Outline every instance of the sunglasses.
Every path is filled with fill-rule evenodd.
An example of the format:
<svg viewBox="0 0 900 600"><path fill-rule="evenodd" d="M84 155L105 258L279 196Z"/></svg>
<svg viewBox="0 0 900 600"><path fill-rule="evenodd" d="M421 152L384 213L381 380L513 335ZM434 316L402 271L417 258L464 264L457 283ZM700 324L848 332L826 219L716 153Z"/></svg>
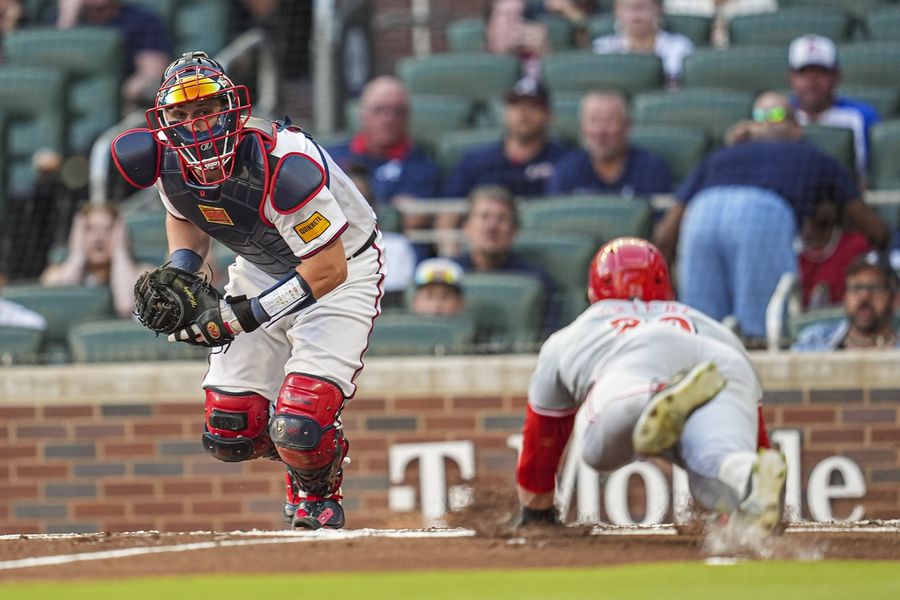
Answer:
<svg viewBox="0 0 900 600"><path fill-rule="evenodd" d="M753 109L752 114L753 121L760 123L781 123L788 117L787 109L779 106L768 109Z"/></svg>
<svg viewBox="0 0 900 600"><path fill-rule="evenodd" d="M458 273L450 269L436 268L421 269L416 275L415 280L416 285L420 286L437 283L458 287L460 284L460 278Z"/></svg>

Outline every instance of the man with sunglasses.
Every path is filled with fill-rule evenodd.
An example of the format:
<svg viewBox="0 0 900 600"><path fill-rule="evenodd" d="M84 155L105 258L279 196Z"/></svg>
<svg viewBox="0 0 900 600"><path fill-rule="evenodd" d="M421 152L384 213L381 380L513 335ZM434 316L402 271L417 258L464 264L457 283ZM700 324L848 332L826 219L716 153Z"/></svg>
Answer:
<svg viewBox="0 0 900 600"><path fill-rule="evenodd" d="M894 323L895 303L898 286L898 277L886 256L876 252L870 252L861 256L848 267L845 276L845 292L843 302L846 317L836 322L831 321L812 324L801 331L792 349L796 351L821 351L851 349L890 349L900 347L900 337Z"/></svg>
<svg viewBox="0 0 900 600"><path fill-rule="evenodd" d="M663 216L654 233L654 239L666 256L673 256L677 243L679 299L718 320L733 315L749 348L762 346L766 337L765 316L769 300L783 273L797 273L797 259L792 245L799 225L812 214L819 199L827 193L842 209L847 222L864 233L874 247L885 248L890 230L876 212L862 201L855 180L837 160L801 139L802 132L785 95L767 91L755 100L753 122L737 124L728 136L735 144L712 153L688 176L676 194L677 203Z"/></svg>

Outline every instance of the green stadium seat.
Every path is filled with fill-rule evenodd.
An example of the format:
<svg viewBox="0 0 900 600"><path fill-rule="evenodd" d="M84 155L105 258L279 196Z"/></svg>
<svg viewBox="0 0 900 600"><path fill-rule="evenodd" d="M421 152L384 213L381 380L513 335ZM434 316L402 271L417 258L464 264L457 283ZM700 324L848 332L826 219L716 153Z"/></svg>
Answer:
<svg viewBox="0 0 900 600"><path fill-rule="evenodd" d="M36 150L47 147L64 155L66 150L66 76L61 70L43 67L0 65L0 110L7 118L6 137L3 154L5 159L7 191L28 191L35 179L31 161Z"/></svg>
<svg viewBox="0 0 900 600"><path fill-rule="evenodd" d="M475 101L483 101L502 96L513 86L519 75L519 62L516 57L495 55L480 53L444 53L422 58L404 58L397 64L397 72L411 93L460 95Z"/></svg>
<svg viewBox="0 0 900 600"><path fill-rule="evenodd" d="M729 38L731 46L773 44L774 45L786 45L799 36L807 34L818 34L829 38L836 42L846 41L851 39L853 21L849 13L842 8L830 7L808 7L800 6L780 9L775 12L736 16L729 23Z"/></svg>
<svg viewBox="0 0 900 600"><path fill-rule="evenodd" d="M552 92L583 92L595 89L616 89L629 96L648 91L662 89L663 83L662 64L658 56L646 54L596 54L590 51L571 51L552 54L543 59L542 66L544 82Z"/></svg>
<svg viewBox="0 0 900 600"><path fill-rule="evenodd" d="M547 196L521 203L519 207L519 216L522 229L539 229L546 232L558 232L566 234L583 234L593 237L597 247L616 237L627 236L649 237L652 225L652 208L647 200L636 198L624 198L617 196L578 195L574 196Z"/></svg>
<svg viewBox="0 0 900 600"><path fill-rule="evenodd" d="M581 101L584 96L584 92L555 92L550 95L551 106L553 114L551 125L553 133L559 137L573 144L578 143L580 139L580 107Z"/></svg>
<svg viewBox="0 0 900 600"><path fill-rule="evenodd" d="M448 23L445 30L448 46L448 50L452 52L480 52L485 51L486 47L485 32L485 24L482 18L465 18L454 20Z"/></svg>
<svg viewBox="0 0 900 600"><path fill-rule="evenodd" d="M43 68L52 67L65 72L67 102L57 106L57 110L68 111L68 149L74 152L86 153L96 137L119 121L121 109L121 85L124 77L123 46L121 35L116 29L105 27L78 27L66 30L59 30L53 27L33 27L13 31L3 39L4 60L8 64Z"/></svg>
<svg viewBox="0 0 900 600"><path fill-rule="evenodd" d="M51 352L65 345L68 331L73 325L83 321L100 319L114 316L111 292L108 287L96 287L70 286L48 287L37 284L12 284L5 287L3 293L5 298L18 303L39 313L46 318L47 324L42 350Z"/></svg>
<svg viewBox="0 0 900 600"><path fill-rule="evenodd" d="M900 120L892 120L875 124L870 130L870 187L875 190L900 190L900 163L897 159L900 154Z"/></svg>
<svg viewBox="0 0 900 600"><path fill-rule="evenodd" d="M470 150L485 144L501 141L503 134L502 130L490 128L477 128L465 130L449 131L442 135L436 142L434 150L437 162L443 173L448 174L463 155Z"/></svg>
<svg viewBox="0 0 900 600"><path fill-rule="evenodd" d="M840 45L838 49L841 67L842 81L843 85L890 86L896 86L900 78L900 42L894 41L877 41L873 42L860 42Z"/></svg>
<svg viewBox="0 0 900 600"><path fill-rule="evenodd" d="M541 336L545 306L545 292L539 279L526 274L512 273L466 273L463 282L467 310L474 318L476 325L476 342L481 350L492 352L531 352L536 350Z"/></svg>
<svg viewBox="0 0 900 600"><path fill-rule="evenodd" d="M900 41L900 7L893 5L888 5L875 8L866 13L865 24L869 39L874 40L885 40Z"/></svg>
<svg viewBox="0 0 900 600"><path fill-rule="evenodd" d="M123 215L127 228L133 254L136 260L153 264L160 264L168 255L168 244L166 234L166 213L163 209L153 211L128 213Z"/></svg>
<svg viewBox="0 0 900 600"><path fill-rule="evenodd" d="M168 342L165 336L157 336L135 321L128 319L108 319L77 324L68 329L67 340L70 358L74 363L88 363L146 361L203 360L210 351L204 347Z"/></svg>
<svg viewBox="0 0 900 600"><path fill-rule="evenodd" d="M8 119L6 113L0 112L0 218L5 217L7 206L7 163L7 152L6 148L7 130L7 125Z"/></svg>
<svg viewBox="0 0 900 600"><path fill-rule="evenodd" d="M550 47L554 52L569 50L575 48L575 29L571 22L566 19L556 15L548 14L540 15L538 20L544 24L547 30L547 38Z"/></svg>
<svg viewBox="0 0 900 600"><path fill-rule="evenodd" d="M788 312L789 317L787 325L788 331L791 341L796 340L800 332L804 329L810 326L823 323L834 323L838 322L844 318L845 312L843 306L833 306L816 309L794 315L792 315Z"/></svg>
<svg viewBox="0 0 900 600"><path fill-rule="evenodd" d="M185 52L201 49L212 57L223 48L228 42L231 14L231 3L218 0L180 0L176 5L174 17L173 36L175 55L180 55Z"/></svg>
<svg viewBox="0 0 900 600"><path fill-rule="evenodd" d="M403 217L398 209L390 205L379 204L374 208L377 216L379 230L383 232L402 232L403 228Z"/></svg>
<svg viewBox="0 0 900 600"><path fill-rule="evenodd" d="M663 28L668 31L684 35L690 39L696 47L710 46L710 40L712 21L709 17L694 15L673 14L664 17ZM597 14L588 18L587 29L590 40L603 36L615 34L615 17L611 14Z"/></svg>
<svg viewBox="0 0 900 600"><path fill-rule="evenodd" d="M37 329L5 326L0 326L0 365L31 363L38 363L40 356L39 352L45 332Z"/></svg>
<svg viewBox="0 0 900 600"><path fill-rule="evenodd" d="M665 159L672 172L674 185L678 184L701 162L709 148L709 139L704 129L698 127L675 125L636 124L631 129L629 137L631 143L654 153Z"/></svg>
<svg viewBox="0 0 900 600"><path fill-rule="evenodd" d="M837 159L852 175L856 172L855 149L852 131L848 128L844 128L819 125L810 125L803 128L803 137L821 150Z"/></svg>
<svg viewBox="0 0 900 600"><path fill-rule="evenodd" d="M787 67L787 45L783 47L767 46L753 46L733 47L722 49L699 49L685 58L682 81L683 87L717 87L741 90L757 94L763 91L782 88L785 83Z"/></svg>
<svg viewBox="0 0 900 600"><path fill-rule="evenodd" d="M754 98L753 93L727 89L705 88L689 88L672 92L660 92L641 94L633 100L633 117L637 124L659 124L701 127L714 142L721 143L723 137L728 128L740 120L750 117Z"/></svg>
<svg viewBox="0 0 900 600"><path fill-rule="evenodd" d="M785 8L802 6L807 7L830 8L838 8L843 9L849 12L857 19L864 19L866 14L876 8L885 4L890 4L894 0L778 0L779 12Z"/></svg>
<svg viewBox="0 0 900 600"><path fill-rule="evenodd" d="M393 312L379 316L377 320L370 339L367 356L438 355L465 354L472 351L475 340L476 327L473 317L469 315L450 316L428 316L402 312Z"/></svg>
<svg viewBox="0 0 900 600"><path fill-rule="evenodd" d="M900 106L900 88L893 86L842 85L838 92L840 95L865 102L873 106L878 112L882 119L888 119L896 115Z"/></svg>
<svg viewBox="0 0 900 600"><path fill-rule="evenodd" d="M593 236L584 234L572 234L562 235L558 232L549 232L539 229L524 229L519 231L513 250L530 262L543 268L553 280L559 291L584 291L589 263L599 246Z"/></svg>

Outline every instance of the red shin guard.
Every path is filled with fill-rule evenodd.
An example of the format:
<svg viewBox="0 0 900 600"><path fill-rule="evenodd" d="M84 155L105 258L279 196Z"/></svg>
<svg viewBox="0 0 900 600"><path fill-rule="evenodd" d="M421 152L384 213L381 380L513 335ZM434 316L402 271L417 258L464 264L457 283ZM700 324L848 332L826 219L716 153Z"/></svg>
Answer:
<svg viewBox="0 0 900 600"><path fill-rule="evenodd" d="M535 493L546 493L554 491L556 475L560 460L572 431L576 414L559 417L546 416L536 413L529 404L526 410L526 417L523 429L523 438L522 449L518 464L516 478L518 485L525 489Z"/></svg>

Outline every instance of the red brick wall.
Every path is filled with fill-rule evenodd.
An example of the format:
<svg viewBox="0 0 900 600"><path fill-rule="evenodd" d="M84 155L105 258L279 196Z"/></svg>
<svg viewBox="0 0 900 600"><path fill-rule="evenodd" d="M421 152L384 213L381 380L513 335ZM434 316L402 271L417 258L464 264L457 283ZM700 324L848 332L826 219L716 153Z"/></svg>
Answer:
<svg viewBox="0 0 900 600"><path fill-rule="evenodd" d="M36 405L6 399L0 403L0 533L121 531L147 529L174 530L223 530L279 527L283 485L281 465L267 460L226 465L207 456L199 443L203 414L202 401L167 403L48 403ZM388 448L395 443L447 440L473 440L476 448L476 473L502 477L512 486L515 452L507 447L507 437L519 431L525 399L520 390L504 395L358 396L346 412L345 424L351 444L352 463L347 470L344 488L349 527L421 526L419 513L404 515L388 511ZM864 505L867 518L897 518L900 514L900 389L851 389L847 390L773 391L767 395L766 417L771 428L796 428L802 430L802 479L805 483L813 466L825 457L838 454L854 459L865 472L867 495L860 500L835 501L835 515L847 515L855 503ZM417 465L408 466L404 485L417 485ZM459 482L458 470L449 468L449 483ZM637 502L643 496L639 488L632 495ZM641 508L634 508L633 515L640 518Z"/></svg>

